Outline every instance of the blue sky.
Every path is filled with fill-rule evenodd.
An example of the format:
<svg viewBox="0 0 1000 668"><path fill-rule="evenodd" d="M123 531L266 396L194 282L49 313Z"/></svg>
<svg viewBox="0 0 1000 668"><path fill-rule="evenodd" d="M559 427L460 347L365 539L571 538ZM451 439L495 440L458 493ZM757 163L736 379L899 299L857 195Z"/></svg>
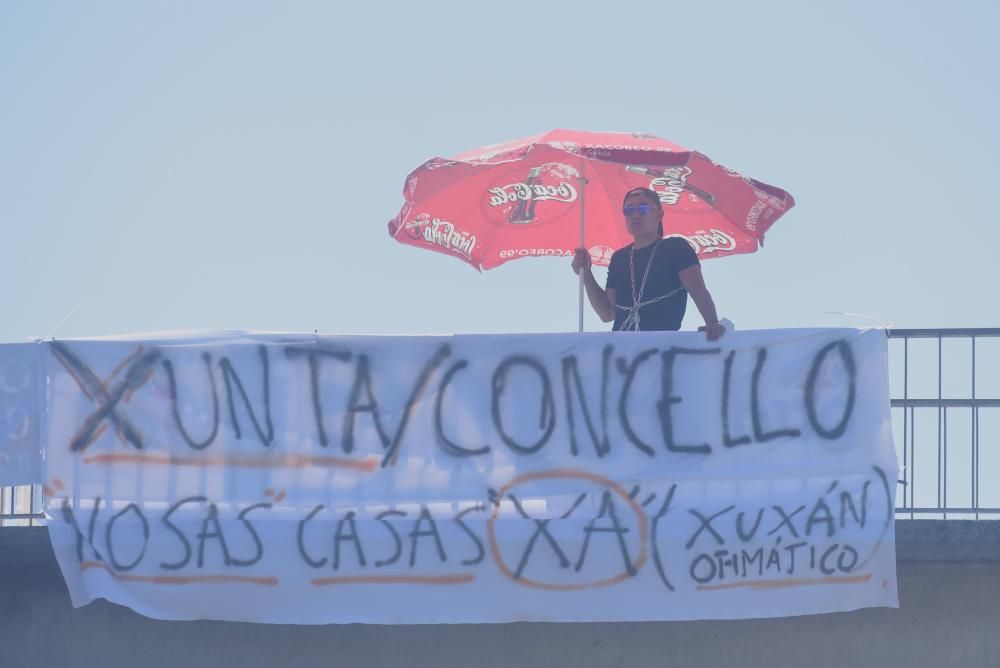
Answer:
<svg viewBox="0 0 1000 668"><path fill-rule="evenodd" d="M570 331L576 328L576 284L567 259L524 259L481 274L452 259L394 243L385 223L399 211L405 175L424 160L557 127L650 132L670 139L794 194L798 205L773 228L759 253L707 262L703 270L721 313L743 328L892 323L899 328L997 326L995 253L1000 241L995 200L1000 173L997 4L908 2L659 2L638 3L363 3L202 2L3 3L0 14L0 341L174 329L244 329L397 334ZM690 306L685 328L698 326L697 310ZM588 330L607 327L588 314Z"/></svg>

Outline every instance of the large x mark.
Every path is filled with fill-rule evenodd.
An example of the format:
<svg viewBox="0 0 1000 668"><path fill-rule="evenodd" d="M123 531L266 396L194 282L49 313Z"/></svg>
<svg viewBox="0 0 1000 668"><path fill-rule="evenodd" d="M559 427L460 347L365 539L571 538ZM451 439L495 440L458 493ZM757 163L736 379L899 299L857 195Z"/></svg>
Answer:
<svg viewBox="0 0 1000 668"><path fill-rule="evenodd" d="M535 532L529 540L525 548L514 576L515 580L520 578L526 566L533 548L539 536L543 536L548 542L555 552L563 569L569 567L570 563L554 537L549 532L547 526L551 518L542 520L530 517L524 510L518 499L511 494L508 494L518 513L525 519L533 520L536 527ZM575 508L575 504L570 512ZM568 517L569 513L563 518Z"/></svg>
<svg viewBox="0 0 1000 668"><path fill-rule="evenodd" d="M112 423L118 434L137 449L143 448L142 435L128 419L116 410L116 406L127 394L140 388L149 378L148 372L160 357L160 353L155 349L133 360L126 370L122 381L109 391L108 384L119 372L115 370L107 380L103 381L63 343L55 341L51 343L53 353L74 378L86 396L97 404L96 410L86 418L81 429L73 439L70 446L71 451L81 451L97 438L99 425L106 419Z"/></svg>

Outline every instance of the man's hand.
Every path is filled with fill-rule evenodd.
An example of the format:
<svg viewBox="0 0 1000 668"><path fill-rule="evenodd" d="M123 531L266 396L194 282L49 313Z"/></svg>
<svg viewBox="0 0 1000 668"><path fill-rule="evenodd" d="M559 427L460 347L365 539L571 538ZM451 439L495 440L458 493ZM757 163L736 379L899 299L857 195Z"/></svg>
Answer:
<svg viewBox="0 0 1000 668"><path fill-rule="evenodd" d="M725 328L721 323L717 322L712 324L699 327L697 331L702 331L706 332L707 338L710 341L715 341L725 334Z"/></svg>
<svg viewBox="0 0 1000 668"><path fill-rule="evenodd" d="M725 327L718 322L718 317L714 302L704 282L700 265L696 264L678 272L682 284L693 300L706 324L705 326L699 327L699 331L705 331L708 341L716 341L725 333Z"/></svg>
<svg viewBox="0 0 1000 668"><path fill-rule="evenodd" d="M572 262L572 266L574 273L579 274L581 269L585 269L588 273L591 269L592 262L590 254L585 248L576 248Z"/></svg>

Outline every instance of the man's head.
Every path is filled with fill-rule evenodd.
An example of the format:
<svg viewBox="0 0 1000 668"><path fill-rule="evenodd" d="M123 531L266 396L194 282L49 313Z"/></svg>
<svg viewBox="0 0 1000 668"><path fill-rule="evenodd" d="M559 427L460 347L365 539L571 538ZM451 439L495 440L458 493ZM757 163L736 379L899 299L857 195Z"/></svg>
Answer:
<svg viewBox="0 0 1000 668"><path fill-rule="evenodd" d="M658 195L649 188L639 187L628 191L623 200L623 213L630 233L635 237L647 236L655 223L658 236L663 237L663 228L662 219L664 213Z"/></svg>

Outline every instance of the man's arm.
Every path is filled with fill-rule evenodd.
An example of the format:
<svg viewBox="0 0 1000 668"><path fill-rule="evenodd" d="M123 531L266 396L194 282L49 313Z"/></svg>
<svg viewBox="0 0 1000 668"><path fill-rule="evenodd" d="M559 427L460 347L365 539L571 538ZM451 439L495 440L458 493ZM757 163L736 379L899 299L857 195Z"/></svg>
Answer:
<svg viewBox="0 0 1000 668"><path fill-rule="evenodd" d="M724 334L725 330L723 326L719 324L715 304L705 284L700 265L696 264L680 271L678 275L684 287L691 296L704 320L706 334L709 341L715 341Z"/></svg>
<svg viewBox="0 0 1000 668"><path fill-rule="evenodd" d="M590 253L585 250L577 248L572 265L574 270L578 275L582 270L585 288L590 304L602 322L614 321L615 315L616 294L614 288L602 289L592 274Z"/></svg>

